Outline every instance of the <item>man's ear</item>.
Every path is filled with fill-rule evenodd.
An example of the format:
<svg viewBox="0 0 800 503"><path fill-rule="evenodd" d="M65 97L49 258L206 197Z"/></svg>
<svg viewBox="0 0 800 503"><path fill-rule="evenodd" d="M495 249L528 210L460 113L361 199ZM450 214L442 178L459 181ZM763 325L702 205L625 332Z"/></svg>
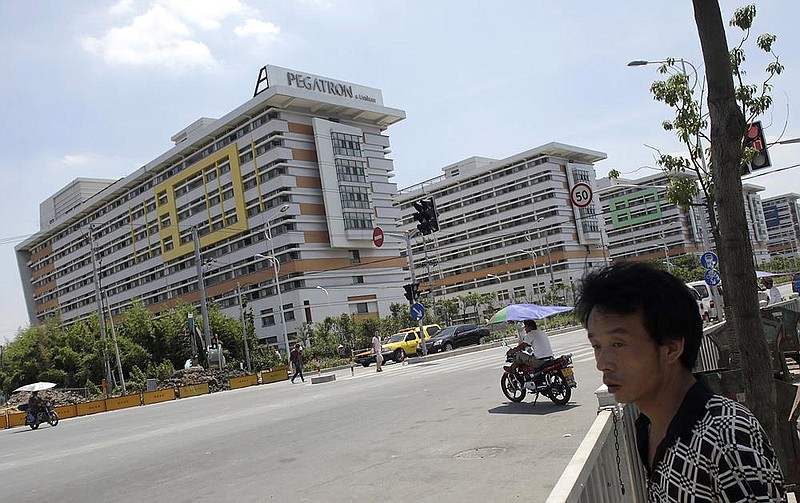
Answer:
<svg viewBox="0 0 800 503"><path fill-rule="evenodd" d="M679 360L684 351L684 338L672 338L666 340L662 346L662 350L666 358L668 363L672 363L679 362Z"/></svg>

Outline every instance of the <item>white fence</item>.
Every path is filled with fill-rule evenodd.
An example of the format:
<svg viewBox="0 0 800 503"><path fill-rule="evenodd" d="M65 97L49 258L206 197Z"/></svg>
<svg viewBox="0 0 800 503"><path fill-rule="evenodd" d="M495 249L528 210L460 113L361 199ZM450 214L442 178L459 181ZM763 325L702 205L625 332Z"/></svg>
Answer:
<svg viewBox="0 0 800 503"><path fill-rule="evenodd" d="M634 420L637 414L633 406L628 405L623 408L617 405L608 405L614 401L603 386L596 391L601 407L593 424L546 501L550 503L642 503L646 502L645 483L645 475L640 464L636 460Z"/></svg>

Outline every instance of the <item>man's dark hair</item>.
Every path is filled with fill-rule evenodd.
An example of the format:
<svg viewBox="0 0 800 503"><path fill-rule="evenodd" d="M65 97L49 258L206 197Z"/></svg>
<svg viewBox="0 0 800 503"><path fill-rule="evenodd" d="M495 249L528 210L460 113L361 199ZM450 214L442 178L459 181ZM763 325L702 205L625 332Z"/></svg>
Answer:
<svg viewBox="0 0 800 503"><path fill-rule="evenodd" d="M528 319L523 321L523 323L526 328L533 329L533 330L537 329L537 325L535 321L536 320Z"/></svg>
<svg viewBox="0 0 800 503"><path fill-rule="evenodd" d="M657 344L661 345L672 339L684 339L684 350L680 360L683 366L691 370L694 366L703 334L702 320L695 299L684 282L671 274L646 263L638 262L621 262L592 272L583 278L581 289L576 306L576 313L586 328L590 313L596 308L603 312L626 315L641 311L643 315L644 327Z"/></svg>

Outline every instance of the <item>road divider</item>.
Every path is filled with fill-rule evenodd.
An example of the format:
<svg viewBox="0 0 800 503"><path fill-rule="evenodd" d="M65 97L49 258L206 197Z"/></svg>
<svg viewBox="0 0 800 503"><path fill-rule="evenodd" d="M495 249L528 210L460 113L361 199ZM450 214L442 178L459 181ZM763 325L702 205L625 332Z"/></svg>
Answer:
<svg viewBox="0 0 800 503"><path fill-rule="evenodd" d="M109 411L122 409L141 405L141 395L142 394L138 393L134 395L127 395L119 397L110 398L106 399L106 410Z"/></svg>
<svg viewBox="0 0 800 503"><path fill-rule="evenodd" d="M72 405L59 406L54 408L60 419L63 419L153 404L188 397L210 394L210 388L209 383L202 383L158 390L148 391ZM234 377L229 380L230 389L234 389L289 380L288 367L283 365L260 372L239 377ZM0 409L0 429L5 429L25 424L26 412L11 412L15 409ZM312 377L312 383L334 381L336 376L332 374Z"/></svg>
<svg viewBox="0 0 800 503"><path fill-rule="evenodd" d="M258 383L258 376L255 374L245 376L232 378L230 380L230 388L235 389L247 387L259 384Z"/></svg>
<svg viewBox="0 0 800 503"><path fill-rule="evenodd" d="M208 383L204 383L202 384L198 384L178 387L178 394L179 398L184 398L206 394L210 394L210 391Z"/></svg>
<svg viewBox="0 0 800 503"><path fill-rule="evenodd" d="M176 399L176 391L172 388L165 389L152 391L142 392L142 401L143 405L147 405Z"/></svg>
<svg viewBox="0 0 800 503"><path fill-rule="evenodd" d="M78 404L76 406L78 416L83 416L107 411L106 400L97 400L94 401Z"/></svg>

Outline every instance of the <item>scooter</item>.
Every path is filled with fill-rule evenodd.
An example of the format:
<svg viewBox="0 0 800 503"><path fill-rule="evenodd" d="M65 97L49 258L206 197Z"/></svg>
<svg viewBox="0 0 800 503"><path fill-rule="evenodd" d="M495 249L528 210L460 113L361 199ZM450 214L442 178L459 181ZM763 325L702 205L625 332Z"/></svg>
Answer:
<svg viewBox="0 0 800 503"><path fill-rule="evenodd" d="M534 406L540 394L547 397L554 403L558 405L565 405L571 399L571 388L577 387L572 360L572 354L566 354L549 361L536 371L528 365L520 365L515 373L505 370L501 380L501 388L506 397L513 402L521 402L528 392L535 393ZM507 356L506 362L514 362L514 356Z"/></svg>
<svg viewBox="0 0 800 503"><path fill-rule="evenodd" d="M19 411L27 412L26 417L25 425L28 425L32 429L37 429L41 423L47 423L53 427L57 425L59 421L59 417L53 408L51 401L46 401L38 411L35 416L28 411L28 404L22 404L18 406Z"/></svg>

